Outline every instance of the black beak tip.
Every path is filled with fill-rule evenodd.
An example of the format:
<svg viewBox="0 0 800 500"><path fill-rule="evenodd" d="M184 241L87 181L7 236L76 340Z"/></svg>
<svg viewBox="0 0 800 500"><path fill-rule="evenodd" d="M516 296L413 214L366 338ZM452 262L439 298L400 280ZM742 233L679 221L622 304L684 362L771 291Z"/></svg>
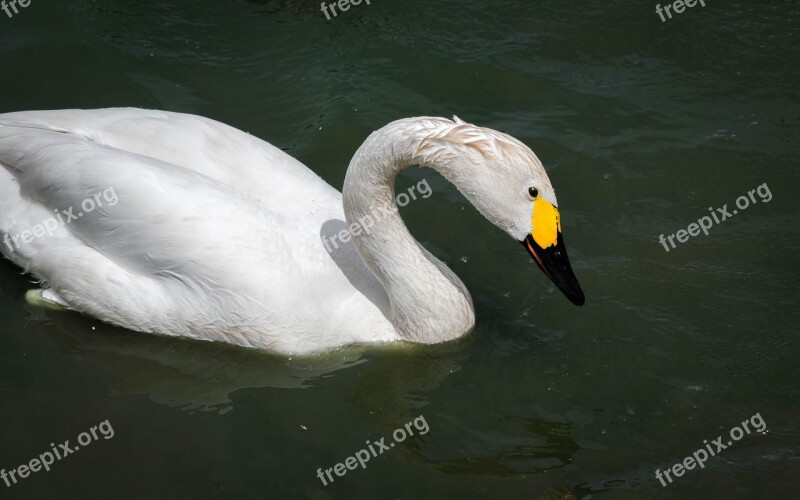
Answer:
<svg viewBox="0 0 800 500"><path fill-rule="evenodd" d="M559 232L557 244L546 249L541 248L530 235L522 242L541 270L574 305L581 306L585 305L585 296L577 279L572 270L561 234Z"/></svg>
<svg viewBox="0 0 800 500"><path fill-rule="evenodd" d="M570 301L577 306L583 306L585 303L585 296L582 290L579 287L578 290L571 295L567 296Z"/></svg>

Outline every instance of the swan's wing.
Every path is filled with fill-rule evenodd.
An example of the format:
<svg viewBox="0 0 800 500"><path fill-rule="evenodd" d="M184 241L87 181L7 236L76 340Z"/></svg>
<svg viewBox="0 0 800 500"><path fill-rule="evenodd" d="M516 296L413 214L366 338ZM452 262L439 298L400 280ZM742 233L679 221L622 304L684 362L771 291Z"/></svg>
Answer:
<svg viewBox="0 0 800 500"><path fill-rule="evenodd" d="M86 139L94 143L152 158L191 170L259 200L274 213L296 214L307 210L306 200L326 201L333 206L340 206L340 194L313 172L298 161L274 146L251 135L216 121L194 115L129 108L109 108L94 110L27 111L0 115L0 125L58 132Z"/></svg>
<svg viewBox="0 0 800 500"><path fill-rule="evenodd" d="M24 257L31 258L48 245L73 238L132 270L150 275L168 272L198 276L215 283L224 277L207 274L224 266L207 265L230 249L273 251L277 259L285 258L288 251L283 237L291 232L281 230L281 226L290 226L290 222L259 203L194 171L103 145L68 134L24 128L0 127L0 162L14 179L3 183L3 198L17 203L16 210L3 210L0 227L6 234L21 235L38 224L48 228L54 218L57 226L44 237L26 235L13 243ZM275 227L268 235L261 234L265 227Z"/></svg>
<svg viewBox="0 0 800 500"><path fill-rule="evenodd" d="M223 340L248 346L244 340L218 337L223 332L212 327L199 334L197 324L212 325L223 319L233 325L255 320L254 315L270 315L274 317L257 319L280 328L282 319L276 312L287 307L273 296L268 307L261 307L264 271L264 261L280 263L280 272L268 273L279 289L320 263L297 260L296 255L315 255L293 227L297 224L230 189L193 171L103 145L73 135L28 128L0 127L0 196L0 235L3 254L51 284L56 294L74 308L126 327L147 331L158 331ZM225 336L238 334L234 327L224 331Z"/></svg>

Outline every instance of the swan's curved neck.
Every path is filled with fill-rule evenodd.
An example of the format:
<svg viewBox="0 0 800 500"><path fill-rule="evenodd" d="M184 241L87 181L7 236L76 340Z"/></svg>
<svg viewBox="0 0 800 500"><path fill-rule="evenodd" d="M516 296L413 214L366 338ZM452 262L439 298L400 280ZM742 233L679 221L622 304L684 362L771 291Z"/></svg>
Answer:
<svg viewBox="0 0 800 500"><path fill-rule="evenodd" d="M418 164L433 168L457 186L469 176L468 165L460 166L458 170L440 156L424 154L423 147L431 139L450 130L455 123L439 118L413 118L394 122L373 133L357 151L349 166L343 188L343 202L345 217L350 228L355 222L361 230L351 230L355 247L370 270L383 285L391 302L391 320L398 333L406 340L425 343L434 343L456 338L468 332L474 325L474 310L469 292L457 276L419 244L410 233L399 215L395 201L395 180L399 171L412 165Z"/></svg>

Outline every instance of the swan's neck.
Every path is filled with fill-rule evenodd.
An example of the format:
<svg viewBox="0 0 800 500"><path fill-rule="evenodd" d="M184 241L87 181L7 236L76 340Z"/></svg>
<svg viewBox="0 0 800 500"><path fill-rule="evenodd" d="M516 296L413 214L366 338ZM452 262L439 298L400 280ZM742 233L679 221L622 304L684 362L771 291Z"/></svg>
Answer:
<svg viewBox="0 0 800 500"><path fill-rule="evenodd" d="M373 133L357 151L349 167L343 187L344 212L353 237L354 245L367 266L385 288L391 304L391 320L399 335L409 341L428 343L440 342L462 336L474 326L474 311L471 298L465 286L453 272L421 246L412 236L399 215L395 199L395 180L399 171L412 165L419 164L433 168L460 188L459 181L469 177L469 172L454 169L449 162L436 155L424 154L421 147L426 141L453 128L453 122L436 118L414 118L394 122ZM358 224L359 229L353 229L353 224Z"/></svg>

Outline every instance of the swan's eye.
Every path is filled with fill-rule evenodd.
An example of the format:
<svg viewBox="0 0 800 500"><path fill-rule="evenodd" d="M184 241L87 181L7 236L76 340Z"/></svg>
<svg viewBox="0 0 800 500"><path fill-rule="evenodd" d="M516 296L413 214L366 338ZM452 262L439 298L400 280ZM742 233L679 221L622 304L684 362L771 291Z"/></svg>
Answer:
<svg viewBox="0 0 800 500"><path fill-rule="evenodd" d="M531 198L534 199L538 196L539 192L535 187L531 187L528 189L528 193Z"/></svg>

